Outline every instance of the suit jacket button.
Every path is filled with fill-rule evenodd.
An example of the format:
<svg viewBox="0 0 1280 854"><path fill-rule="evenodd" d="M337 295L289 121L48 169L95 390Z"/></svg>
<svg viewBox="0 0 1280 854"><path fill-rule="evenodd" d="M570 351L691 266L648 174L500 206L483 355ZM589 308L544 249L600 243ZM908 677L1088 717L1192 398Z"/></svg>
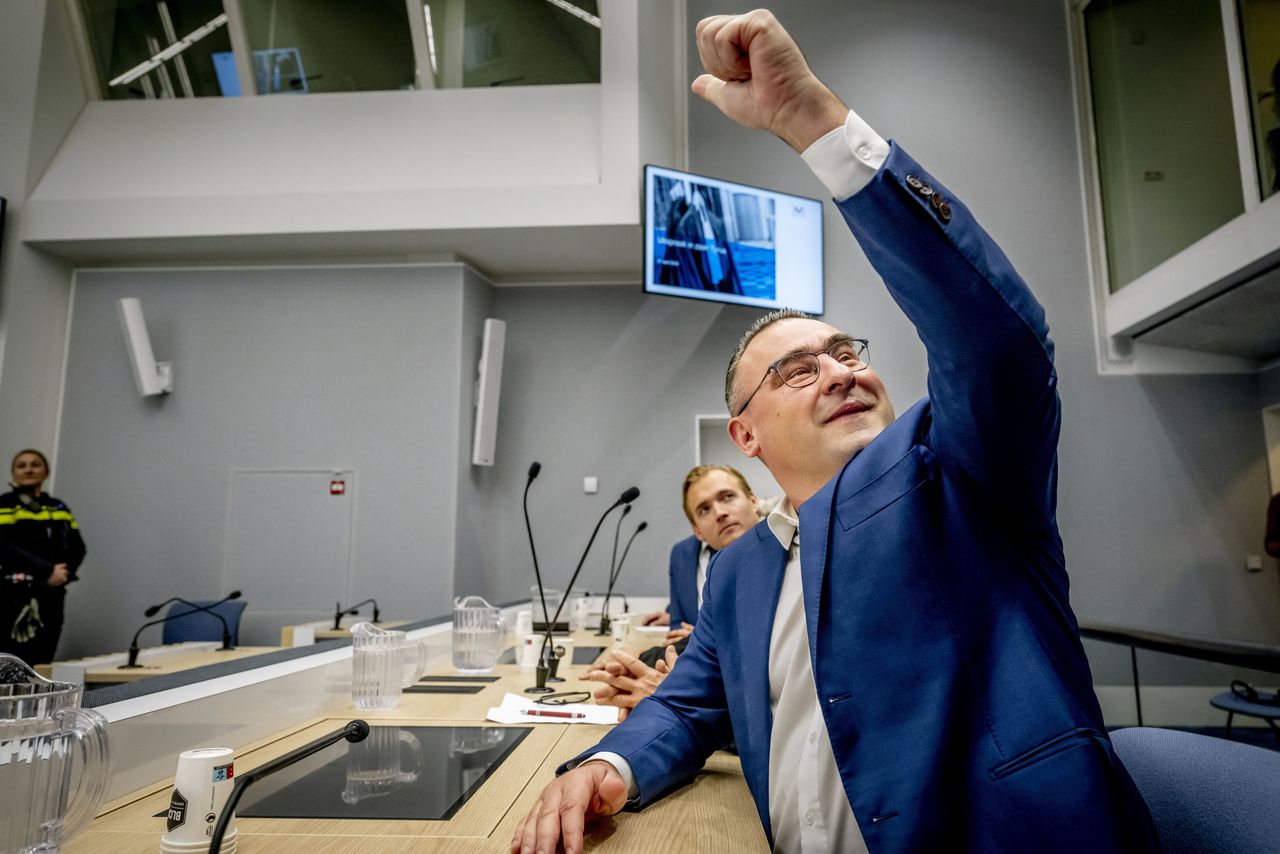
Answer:
<svg viewBox="0 0 1280 854"><path fill-rule="evenodd" d="M918 190L923 186L922 182L914 175L907 175L905 181L912 188Z"/></svg>
<svg viewBox="0 0 1280 854"><path fill-rule="evenodd" d="M944 203L942 198L939 194L935 193L929 199L931 207L935 210L939 210L942 204Z"/></svg>
<svg viewBox="0 0 1280 854"><path fill-rule="evenodd" d="M931 187L927 186L922 186L917 192L923 197L928 198L934 195L935 191Z"/></svg>
<svg viewBox="0 0 1280 854"><path fill-rule="evenodd" d="M943 201L938 211L939 216L944 223L948 223L951 218L951 209L949 205L946 201Z"/></svg>

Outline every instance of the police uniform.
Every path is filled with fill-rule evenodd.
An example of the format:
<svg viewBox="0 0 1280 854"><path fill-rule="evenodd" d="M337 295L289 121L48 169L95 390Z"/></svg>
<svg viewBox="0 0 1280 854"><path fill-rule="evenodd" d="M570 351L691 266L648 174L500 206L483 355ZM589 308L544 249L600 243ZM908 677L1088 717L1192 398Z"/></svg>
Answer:
<svg viewBox="0 0 1280 854"><path fill-rule="evenodd" d="M53 661L62 626L66 586L50 586L48 582L56 564L66 563L72 582L87 552L77 523L66 503L48 494L34 495L30 490L20 489L0 495L0 651L13 653L31 665Z"/></svg>

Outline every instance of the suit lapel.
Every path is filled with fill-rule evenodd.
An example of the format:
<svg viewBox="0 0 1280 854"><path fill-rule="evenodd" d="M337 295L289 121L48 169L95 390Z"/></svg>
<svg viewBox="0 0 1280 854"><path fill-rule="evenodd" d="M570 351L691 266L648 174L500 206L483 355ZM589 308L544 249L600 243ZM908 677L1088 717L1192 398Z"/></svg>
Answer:
<svg viewBox="0 0 1280 854"><path fill-rule="evenodd" d="M829 528L832 514L832 504L836 486L840 478L836 477L826 484L822 489L803 504L799 511L800 523L800 551L803 595L809 646L815 677L818 672L816 661L818 622L822 588L826 566Z"/></svg>
<svg viewBox="0 0 1280 854"><path fill-rule="evenodd" d="M688 564L690 571L682 578L680 596L682 603L686 605L685 614L696 614L698 610L698 600L699 592L697 584L698 565L700 561L702 542L691 536L687 554ZM675 626L671 628L679 628Z"/></svg>
<svg viewBox="0 0 1280 854"><path fill-rule="evenodd" d="M737 600L739 640L742 651L743 689L752 737L760 739L766 758L763 768L768 769L767 757L771 724L769 680L770 641L780 589L788 557L766 524L759 524L749 534L759 538L759 561L752 561L749 580L737 585Z"/></svg>

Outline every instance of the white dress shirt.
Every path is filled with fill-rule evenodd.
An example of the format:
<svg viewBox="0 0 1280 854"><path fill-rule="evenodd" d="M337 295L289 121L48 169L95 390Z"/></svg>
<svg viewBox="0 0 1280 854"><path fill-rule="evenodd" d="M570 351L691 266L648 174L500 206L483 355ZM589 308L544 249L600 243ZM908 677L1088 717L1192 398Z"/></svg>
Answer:
<svg viewBox="0 0 1280 854"><path fill-rule="evenodd" d="M769 674L772 720L769 771L769 813L774 839L774 851L781 854L868 851L843 788L825 724L813 675L805 617L798 537L798 515L788 500L771 510L766 523L789 555L771 632ZM890 146L851 109L844 124L821 137L802 153L802 158L838 202L847 199L871 182L888 156ZM638 788L628 762L618 754L600 751L587 759L608 761L623 777L632 800L638 798ZM705 579L705 563L700 559L699 608Z"/></svg>
<svg viewBox="0 0 1280 854"><path fill-rule="evenodd" d="M770 639L769 680L772 723L770 734L768 806L775 853L867 852L843 786L822 714L812 668L803 596L797 514L788 500L774 509L767 519L767 525L789 555L780 591Z"/></svg>
<svg viewBox="0 0 1280 854"><path fill-rule="evenodd" d="M708 564L712 551L707 543L703 542L700 546L696 575L697 605L698 610L700 611L703 603L703 595L706 579L706 572ZM671 626L670 628L674 629L679 628L679 626Z"/></svg>

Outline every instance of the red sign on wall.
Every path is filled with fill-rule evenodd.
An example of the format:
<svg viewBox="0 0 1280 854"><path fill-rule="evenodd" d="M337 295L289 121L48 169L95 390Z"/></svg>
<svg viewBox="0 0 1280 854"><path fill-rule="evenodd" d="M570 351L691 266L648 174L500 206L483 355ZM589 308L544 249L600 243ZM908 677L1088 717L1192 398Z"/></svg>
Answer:
<svg viewBox="0 0 1280 854"><path fill-rule="evenodd" d="M329 494L332 496L340 496L345 495L346 487L345 480L339 479L332 479L329 484Z"/></svg>

